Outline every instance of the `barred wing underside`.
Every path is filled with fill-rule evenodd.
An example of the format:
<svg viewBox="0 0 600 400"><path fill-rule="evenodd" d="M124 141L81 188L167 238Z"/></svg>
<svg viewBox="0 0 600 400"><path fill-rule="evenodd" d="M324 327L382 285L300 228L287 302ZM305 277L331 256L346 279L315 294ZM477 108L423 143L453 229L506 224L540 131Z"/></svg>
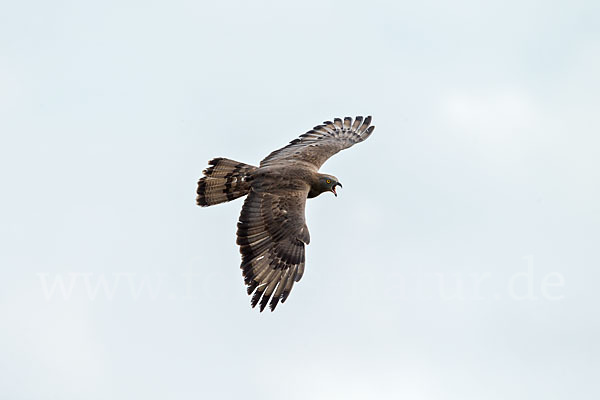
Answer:
<svg viewBox="0 0 600 400"><path fill-rule="evenodd" d="M299 281L303 274L305 262L305 246L310 240L308 229L305 223L304 211L308 190L308 186L306 190L290 191L281 194L252 190L244 203L238 223L237 240L242 256L241 266L249 295L254 293L251 302L253 308L260 303L260 312L268 305L273 311L279 302L285 302L295 282Z"/></svg>
<svg viewBox="0 0 600 400"><path fill-rule="evenodd" d="M353 121L349 116L343 119L337 118L332 122L327 121L320 125L316 126L311 130L291 142L286 146L273 152L260 162L262 167L284 162L300 161L312 164L318 170L325 161L336 153L368 138L371 134L375 127L370 125L371 121L371 115L364 119L358 115Z"/></svg>

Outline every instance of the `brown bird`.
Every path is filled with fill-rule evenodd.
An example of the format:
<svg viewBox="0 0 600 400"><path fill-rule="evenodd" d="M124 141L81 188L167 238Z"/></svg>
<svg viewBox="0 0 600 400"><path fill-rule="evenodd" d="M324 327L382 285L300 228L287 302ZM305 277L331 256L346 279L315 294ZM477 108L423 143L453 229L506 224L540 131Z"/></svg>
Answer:
<svg viewBox="0 0 600 400"><path fill-rule="evenodd" d="M238 221L237 240L242 257L241 267L249 295L253 294L251 301L252 308L259 304L261 313L268 303L272 312L280 300L283 304L289 295L294 283L299 281L304 273L305 259L305 247L311 240L305 220L305 204L307 198L313 198L324 192L332 192L337 198L336 187L342 185L335 176L318 173L319 169L324 162L336 153L368 138L376 127L370 126L371 118L358 116L353 120L349 117L324 122L291 142L286 146L273 152L263 159L258 167L224 158L216 158L208 162L210 166L203 171L204 176L198 182L196 203L204 207L226 202L247 195Z"/></svg>

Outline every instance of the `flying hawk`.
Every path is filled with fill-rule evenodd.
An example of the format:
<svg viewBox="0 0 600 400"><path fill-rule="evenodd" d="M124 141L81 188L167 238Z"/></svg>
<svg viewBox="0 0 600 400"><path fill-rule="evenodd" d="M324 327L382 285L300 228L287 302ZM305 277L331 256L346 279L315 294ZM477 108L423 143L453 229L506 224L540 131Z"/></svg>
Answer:
<svg viewBox="0 0 600 400"><path fill-rule="evenodd" d="M280 300L283 304L289 295L294 283L299 281L303 275L305 263L305 247L311 240L305 220L305 204L307 198L313 198L324 192L332 192L337 198L336 187L342 185L335 176L318 173L319 169L324 162L336 153L368 138L374 130L370 116L364 119L358 115L354 120L349 117L324 122L291 142L286 146L273 152L263 159L258 167L224 158L216 158L210 161L198 183L196 203L204 207L226 202L247 195L238 221L237 240L242 257L241 267L249 295L253 294L251 301L252 308L259 304L261 313L268 303L272 312Z"/></svg>

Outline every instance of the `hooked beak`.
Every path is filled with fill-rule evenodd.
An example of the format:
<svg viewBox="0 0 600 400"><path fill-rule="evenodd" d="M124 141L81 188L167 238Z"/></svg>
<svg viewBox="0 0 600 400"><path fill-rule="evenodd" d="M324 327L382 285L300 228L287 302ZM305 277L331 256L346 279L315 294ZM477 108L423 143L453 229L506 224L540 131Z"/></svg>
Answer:
<svg viewBox="0 0 600 400"><path fill-rule="evenodd" d="M331 191L333 192L336 197L337 197L336 189L336 185L337 186L343 187L341 183L338 182L333 186Z"/></svg>

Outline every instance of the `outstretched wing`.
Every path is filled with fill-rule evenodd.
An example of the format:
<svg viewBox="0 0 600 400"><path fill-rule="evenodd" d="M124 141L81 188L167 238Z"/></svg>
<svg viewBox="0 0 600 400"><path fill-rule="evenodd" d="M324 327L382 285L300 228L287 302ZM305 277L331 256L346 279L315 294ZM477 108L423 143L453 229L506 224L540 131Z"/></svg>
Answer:
<svg viewBox="0 0 600 400"><path fill-rule="evenodd" d="M241 266L249 294L254 293L251 302L253 308L260 302L260 312L269 304L270 310L274 310L280 300L285 303L295 281L299 281L304 272L305 254L305 246L310 240L308 229L305 223L304 210L309 187L305 190L285 191L278 193L263 192L252 189L243 206L238 223L237 240L242 256Z"/></svg>
<svg viewBox="0 0 600 400"><path fill-rule="evenodd" d="M371 121L371 115L364 119L358 115L353 121L349 116L343 120L336 118L333 122L327 121L322 124L315 127L311 130L292 141L286 146L273 152L260 162L261 167L275 164L284 161L303 161L314 165L318 170L325 161L336 153L368 138L371 134L375 127L370 125Z"/></svg>

